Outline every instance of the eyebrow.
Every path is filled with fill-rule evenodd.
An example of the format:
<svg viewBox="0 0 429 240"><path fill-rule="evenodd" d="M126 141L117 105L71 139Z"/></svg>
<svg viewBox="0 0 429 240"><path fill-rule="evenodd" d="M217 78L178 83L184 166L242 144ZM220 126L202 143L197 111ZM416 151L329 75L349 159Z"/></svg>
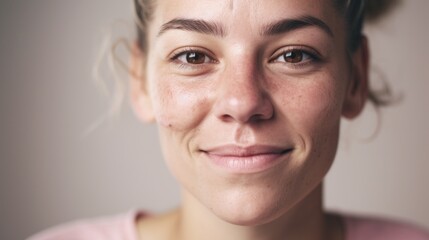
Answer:
<svg viewBox="0 0 429 240"><path fill-rule="evenodd" d="M180 18L176 18L162 25L161 29L158 34L158 36L162 35L164 33L169 30L173 30L176 29L196 32L206 34L223 37L225 36L225 31L223 27L219 24L213 22L209 22L204 20L200 20Z"/></svg>
<svg viewBox="0 0 429 240"><path fill-rule="evenodd" d="M283 19L273 23L266 25L261 32L261 35L265 36L270 35L275 35L280 34L307 27L313 27L311 26L317 27L322 30L330 36L333 37L334 35L332 31L328 25L320 19L312 16L302 16L302 17L290 19Z"/></svg>
<svg viewBox="0 0 429 240"><path fill-rule="evenodd" d="M333 37L334 35L332 31L328 25L320 19L312 16L302 16L302 17L287 19L283 19L269 24L264 26L260 34L263 36L276 35L307 27L316 27L322 30L330 36ZM160 30L157 35L158 37L169 30L180 30L191 31L206 34L222 37L226 36L226 32L223 26L217 23L198 19L175 18L162 25Z"/></svg>

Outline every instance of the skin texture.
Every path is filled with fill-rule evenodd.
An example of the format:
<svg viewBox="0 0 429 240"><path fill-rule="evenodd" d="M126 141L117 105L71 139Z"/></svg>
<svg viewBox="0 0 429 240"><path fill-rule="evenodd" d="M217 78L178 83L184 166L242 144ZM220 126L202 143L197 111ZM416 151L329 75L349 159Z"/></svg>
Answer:
<svg viewBox="0 0 429 240"><path fill-rule="evenodd" d="M178 180L182 188L183 200L180 209L165 216L149 218L140 223L141 234L147 239L152 234L155 239L169 239L170 230L175 239L283 239L287 236L297 239L340 239L339 226L322 212L321 183L332 163L336 153L341 116L352 118L359 114L364 105L367 92L366 81L368 57L365 39L357 51L350 56L347 51L343 20L328 0L313 1L307 0L228 1L194 0L163 0L157 2L153 19L149 26L148 53L143 54L135 47L131 64L133 75L131 97L136 114L145 122L154 122L158 125L162 149L167 165ZM275 153L275 163L262 168L228 169L214 164L213 156L226 145L243 150L247 155L238 157L240 161L252 161L248 148L254 146L268 146L284 150L281 154ZM267 25L283 19L298 19L303 16L311 16L324 22L329 27L331 34L319 26L307 26L272 35L261 34ZM178 18L205 20L222 29L221 34L210 34L181 29L168 29L161 31L165 23ZM298 63L285 62L284 52L298 54ZM188 62L191 53L197 53L201 64L193 64ZM164 229L165 234L155 235L156 229ZM273 155L264 152L262 158Z"/></svg>

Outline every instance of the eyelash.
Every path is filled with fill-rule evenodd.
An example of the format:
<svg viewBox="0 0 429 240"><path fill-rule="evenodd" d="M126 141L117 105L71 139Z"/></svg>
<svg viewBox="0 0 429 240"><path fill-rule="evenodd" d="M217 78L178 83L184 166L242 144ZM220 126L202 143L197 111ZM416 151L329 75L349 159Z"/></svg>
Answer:
<svg viewBox="0 0 429 240"><path fill-rule="evenodd" d="M314 50L311 50L304 47L297 47L293 46L295 47L288 47L278 50L273 53L274 57L269 60L270 63L274 63L285 64L296 68L303 67L308 64L320 62L322 60L320 54ZM290 54L294 53L298 53L304 55L306 55L298 62L289 62L285 59L286 57L285 55L289 53ZM278 61L279 57L283 57L284 61Z"/></svg>
<svg viewBox="0 0 429 240"><path fill-rule="evenodd" d="M183 48L172 53L174 54L169 58L171 62L175 62L179 64L181 68L182 67L200 67L200 65L210 63L217 63L217 62L207 50L203 50L190 47L188 47L183 49ZM180 60L181 57L187 57L187 54L193 54L191 53L199 54L203 55L205 58L209 58L207 63L205 59L203 63L190 63L185 60L185 61Z"/></svg>
<svg viewBox="0 0 429 240"><path fill-rule="evenodd" d="M289 46L277 50L271 55L275 56L269 59L269 63L280 64L286 65L290 68L298 69L306 66L313 63L317 63L322 61L321 55L317 51L301 46ZM175 51L169 59L171 63L172 62L178 65L179 68L195 70L203 69L208 64L219 63L208 50L204 50L200 48L186 47ZM205 58L203 62L199 63L191 63L186 60L180 60L181 57L187 57L187 54L193 54L191 53L200 54ZM304 55L303 59L298 62L287 62L284 55L293 52ZM283 57L284 61L278 61L279 57Z"/></svg>

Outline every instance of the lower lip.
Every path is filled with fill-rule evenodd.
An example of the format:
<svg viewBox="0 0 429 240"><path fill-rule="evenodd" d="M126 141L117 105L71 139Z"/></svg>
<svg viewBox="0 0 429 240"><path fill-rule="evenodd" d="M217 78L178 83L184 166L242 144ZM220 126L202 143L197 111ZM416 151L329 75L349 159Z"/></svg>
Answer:
<svg viewBox="0 0 429 240"><path fill-rule="evenodd" d="M260 154L248 156L229 156L213 154L205 152L206 155L214 166L230 173L253 173L262 172L275 166L283 160L289 155L291 151L287 151L280 153L270 153Z"/></svg>

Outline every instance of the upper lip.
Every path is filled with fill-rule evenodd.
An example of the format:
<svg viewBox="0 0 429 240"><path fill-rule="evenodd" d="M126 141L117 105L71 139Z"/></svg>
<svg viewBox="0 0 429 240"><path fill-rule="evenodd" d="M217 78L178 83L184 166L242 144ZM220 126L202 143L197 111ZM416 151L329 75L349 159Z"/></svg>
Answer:
<svg viewBox="0 0 429 240"><path fill-rule="evenodd" d="M204 152L209 154L227 157L248 157L257 155L272 154L282 154L288 152L292 150L292 148L282 147L270 145L260 145L242 146L236 145L230 144L232 145L224 145L206 149L202 150Z"/></svg>

